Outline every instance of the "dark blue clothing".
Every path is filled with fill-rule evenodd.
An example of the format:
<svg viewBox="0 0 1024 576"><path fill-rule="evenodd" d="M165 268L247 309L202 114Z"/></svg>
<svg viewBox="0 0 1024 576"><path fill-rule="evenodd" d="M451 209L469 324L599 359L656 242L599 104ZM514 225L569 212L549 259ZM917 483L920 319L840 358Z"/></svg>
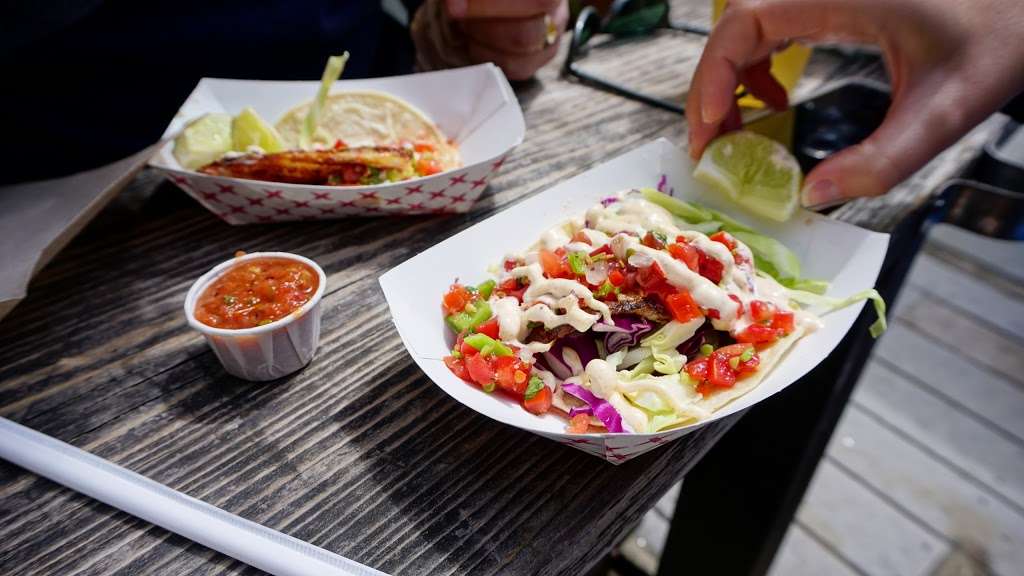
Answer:
<svg viewBox="0 0 1024 576"><path fill-rule="evenodd" d="M105 164L130 154L156 141L182 102L202 76L263 79L318 79L328 56L347 50L352 54L343 77L352 78L408 73L412 70L413 50L407 29L382 10L380 0L316 0L285 2L262 1L130 0L64 2L49 0L42 2L14 2L4 8L6 22L0 30L0 66L4 75L0 113L1 183L58 176ZM418 2L405 1L411 15Z"/></svg>

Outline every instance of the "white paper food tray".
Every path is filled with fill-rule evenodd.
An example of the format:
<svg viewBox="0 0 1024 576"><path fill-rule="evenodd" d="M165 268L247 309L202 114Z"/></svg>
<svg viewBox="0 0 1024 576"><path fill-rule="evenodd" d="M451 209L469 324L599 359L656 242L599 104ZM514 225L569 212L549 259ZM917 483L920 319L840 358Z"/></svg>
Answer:
<svg viewBox="0 0 1024 576"><path fill-rule="evenodd" d="M565 433L566 419L553 413L538 417L523 410L519 404L499 395L486 393L452 374L441 359L450 352L441 307L441 297L456 278L471 284L486 279L488 267L499 264L505 253L522 251L537 240L544 231L574 215L578 215L611 194L627 188L656 187L681 199L695 201L726 213L785 244L800 257L805 277L830 281L829 296L846 296L874 286L888 246L888 235L865 230L800 209L789 222L782 224L755 217L737 209L691 177L693 166L686 153L662 138L644 145L544 191L440 243L387 272L379 279L395 324L411 356L431 380L459 402L491 418L558 441L619 464L709 423L754 405L796 381L828 356L854 323L864 304L856 305L823 317L825 327L801 339L756 389L728 405L703 422L656 434L596 434L574 435Z"/></svg>
<svg viewBox="0 0 1024 576"><path fill-rule="evenodd" d="M277 183L207 175L183 168L173 156L173 137L190 121L208 112L226 112L233 115L250 105L269 123L275 123L287 111L314 98L319 81L268 81L203 78L172 120L164 134L165 142L150 161L150 165L165 172L170 179L209 210L232 225L277 221L330 219L356 215L371 216L467 212L501 167L508 153L522 141L526 131L521 109L503 73L493 63L421 74L359 80L339 80L332 87L331 93L349 90L376 90L402 98L424 112L459 148L463 167L408 181L368 186L326 186Z"/></svg>

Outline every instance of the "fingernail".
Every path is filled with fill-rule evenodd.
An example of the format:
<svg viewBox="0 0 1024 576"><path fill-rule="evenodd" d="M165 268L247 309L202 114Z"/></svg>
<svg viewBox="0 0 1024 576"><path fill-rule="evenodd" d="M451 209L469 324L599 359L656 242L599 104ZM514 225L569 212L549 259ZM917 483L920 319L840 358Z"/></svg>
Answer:
<svg viewBox="0 0 1024 576"><path fill-rule="evenodd" d="M842 203L846 200L841 194L839 189L832 180L826 179L815 181L812 185L803 187L801 202L804 207L811 210L818 210L828 208Z"/></svg>
<svg viewBox="0 0 1024 576"><path fill-rule="evenodd" d="M703 123L708 124L712 124L716 120L717 120L714 116L714 112L711 107L710 102L706 100L704 100L701 105L701 118Z"/></svg>
<svg viewBox="0 0 1024 576"><path fill-rule="evenodd" d="M468 8L468 0L447 0L447 4L449 15L453 18L462 18L467 14Z"/></svg>

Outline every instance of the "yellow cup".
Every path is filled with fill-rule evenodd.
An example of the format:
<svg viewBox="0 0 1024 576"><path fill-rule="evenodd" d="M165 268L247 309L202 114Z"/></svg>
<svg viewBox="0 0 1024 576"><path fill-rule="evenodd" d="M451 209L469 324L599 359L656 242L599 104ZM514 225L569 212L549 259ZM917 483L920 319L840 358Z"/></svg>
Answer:
<svg viewBox="0 0 1024 576"><path fill-rule="evenodd" d="M811 48L798 44L794 44L789 47L772 55L771 73L790 94L804 71L811 54ZM762 108L766 105L758 99L750 95L746 95L739 100L740 107L749 108ZM712 19L716 23L723 11L728 0L713 0L713 10Z"/></svg>

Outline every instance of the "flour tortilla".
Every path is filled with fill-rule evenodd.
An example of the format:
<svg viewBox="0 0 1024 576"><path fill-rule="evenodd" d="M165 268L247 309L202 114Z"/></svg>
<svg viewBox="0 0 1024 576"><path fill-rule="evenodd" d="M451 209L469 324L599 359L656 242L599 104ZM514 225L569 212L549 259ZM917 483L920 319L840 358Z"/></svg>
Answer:
<svg viewBox="0 0 1024 576"><path fill-rule="evenodd" d="M330 146L340 138L348 147L375 146L398 146L403 142L432 144L436 149L436 157L444 171L459 167L461 163L458 150L430 119L410 104L393 96L378 91L347 91L330 94L325 101L314 140ZM287 148L297 148L303 123L311 102L307 102L287 112L275 125Z"/></svg>

